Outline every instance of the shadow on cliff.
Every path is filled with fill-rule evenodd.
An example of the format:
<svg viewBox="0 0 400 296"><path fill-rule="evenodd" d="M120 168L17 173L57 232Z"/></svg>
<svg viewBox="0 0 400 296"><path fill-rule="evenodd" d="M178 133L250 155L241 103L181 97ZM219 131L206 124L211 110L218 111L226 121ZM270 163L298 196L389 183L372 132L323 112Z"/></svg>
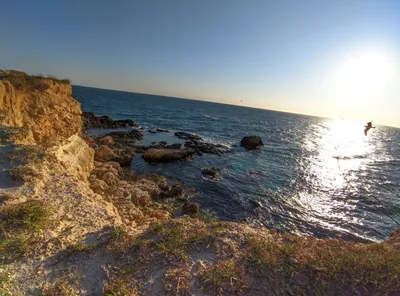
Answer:
<svg viewBox="0 0 400 296"><path fill-rule="evenodd" d="M104 284L107 279L107 268L114 262L121 260L121 254L110 252L107 247L113 236L114 228L108 226L97 232L89 233L79 242L69 245L64 249L47 259L43 265L47 271L47 275L46 282L55 285L61 281L71 286L78 286L83 295L102 295ZM33 289L32 294L40 292Z"/></svg>

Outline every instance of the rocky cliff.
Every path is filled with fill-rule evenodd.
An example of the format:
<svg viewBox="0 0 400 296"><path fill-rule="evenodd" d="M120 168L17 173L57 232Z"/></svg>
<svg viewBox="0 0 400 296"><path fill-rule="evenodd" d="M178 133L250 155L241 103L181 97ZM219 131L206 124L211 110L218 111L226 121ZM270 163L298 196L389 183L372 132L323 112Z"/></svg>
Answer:
<svg viewBox="0 0 400 296"><path fill-rule="evenodd" d="M81 109L79 102L72 98L72 89L70 84L54 79L28 76L24 73L12 71L2 71L0 74L0 125L7 127L18 127L26 129L23 136L17 140L29 144L38 144L44 146L52 146L73 135L81 133L82 129Z"/></svg>

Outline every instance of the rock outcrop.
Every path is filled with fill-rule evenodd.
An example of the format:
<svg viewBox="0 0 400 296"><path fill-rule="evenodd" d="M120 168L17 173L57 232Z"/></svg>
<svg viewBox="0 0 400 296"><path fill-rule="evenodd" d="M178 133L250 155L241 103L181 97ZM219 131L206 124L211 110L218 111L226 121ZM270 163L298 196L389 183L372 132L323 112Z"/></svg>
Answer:
<svg viewBox="0 0 400 296"><path fill-rule="evenodd" d="M183 139L187 140L185 143L185 147L193 149L198 155L202 155L200 154L205 153L220 155L229 151L229 147L219 144L208 143L204 141L202 137L188 133L184 132L175 132L174 135L181 139Z"/></svg>
<svg viewBox="0 0 400 296"><path fill-rule="evenodd" d="M99 128L112 129L119 128L134 127L138 127L138 124L133 121L128 119L124 120L114 120L108 116L96 116L94 113L90 112L83 112L82 117L83 115L83 123L86 129L87 128Z"/></svg>
<svg viewBox="0 0 400 296"><path fill-rule="evenodd" d="M66 171L77 178L77 179L82 181L86 181L91 172L93 168L94 158L94 152L81 137L77 135L74 135L69 138L65 144L59 147L56 152L56 156Z"/></svg>
<svg viewBox="0 0 400 296"><path fill-rule="evenodd" d="M33 144L38 144L44 146L53 146L60 143L73 135L81 133L82 124L80 103L71 97L72 89L70 84L52 79L33 77L21 72L9 71L3 71L0 80L0 125L10 127L20 127L25 129L25 135L24 139L20 139L20 143ZM30 87L34 83L38 85L34 90Z"/></svg>
<svg viewBox="0 0 400 296"><path fill-rule="evenodd" d="M143 153L143 157L146 161L151 162L165 162L181 160L187 160L194 156L194 152L193 150L185 149L158 149L150 148Z"/></svg>
<svg viewBox="0 0 400 296"><path fill-rule="evenodd" d="M256 136L246 136L241 140L241 144L239 144L249 150L254 150L259 148L259 147L264 145L260 137Z"/></svg>

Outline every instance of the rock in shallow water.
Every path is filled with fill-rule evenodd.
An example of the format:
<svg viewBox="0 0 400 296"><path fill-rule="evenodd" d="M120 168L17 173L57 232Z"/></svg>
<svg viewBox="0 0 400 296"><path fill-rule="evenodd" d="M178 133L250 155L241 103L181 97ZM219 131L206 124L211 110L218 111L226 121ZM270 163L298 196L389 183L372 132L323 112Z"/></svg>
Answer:
<svg viewBox="0 0 400 296"><path fill-rule="evenodd" d="M114 120L111 118L107 116L97 116L92 112L83 112L82 117L85 129L86 128L108 128L112 129L116 128L133 127L138 127L138 125L133 121L128 119L124 120Z"/></svg>
<svg viewBox="0 0 400 296"><path fill-rule="evenodd" d="M220 170L220 169L213 167L211 168L206 168L202 169L202 173L203 175L207 175L213 177L215 177L218 173Z"/></svg>
<svg viewBox="0 0 400 296"><path fill-rule="evenodd" d="M201 153L206 153L220 155L229 151L229 147L220 144L216 144L204 142L204 140L199 136L184 132L175 132L177 133L173 134L179 138L187 140L189 140L185 142L185 147L191 148L199 155L203 154Z"/></svg>
<svg viewBox="0 0 400 296"><path fill-rule="evenodd" d="M143 134L141 131L134 129L130 131L119 131L113 132L106 134L106 136L110 136L113 138L114 142L123 143L131 141L132 142L143 139Z"/></svg>
<svg viewBox="0 0 400 296"><path fill-rule="evenodd" d="M264 145L260 137L256 136L246 136L241 140L241 144L239 144L249 150L254 150Z"/></svg>
<svg viewBox="0 0 400 296"><path fill-rule="evenodd" d="M187 160L194 156L194 151L189 149L155 149L151 148L149 149L143 153L143 157L145 161L152 162L165 162L181 160Z"/></svg>

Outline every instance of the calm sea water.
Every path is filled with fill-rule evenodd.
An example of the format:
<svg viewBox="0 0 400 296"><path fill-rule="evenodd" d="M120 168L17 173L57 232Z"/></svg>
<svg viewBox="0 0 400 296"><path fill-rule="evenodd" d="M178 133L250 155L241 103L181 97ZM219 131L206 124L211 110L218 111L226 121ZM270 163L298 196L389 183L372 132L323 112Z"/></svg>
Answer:
<svg viewBox="0 0 400 296"><path fill-rule="evenodd" d="M185 131L200 135L208 141L232 146L232 152L219 156L212 155L196 156L193 161L162 164L148 164L139 156L134 159L131 167L135 173L157 173L179 182L194 193L195 200L201 207L215 212L220 220L243 221L294 233L313 235L319 237L339 237L346 240L375 241L385 239L389 233L397 228L400 221L400 129L379 126L366 137L363 132L364 122L337 120L190 100L73 86L73 95L82 105L83 110L94 112L99 115L107 115L115 119L132 119L145 128L164 128L174 131ZM249 152L238 146L242 137L248 135L259 135L266 145L257 151ZM201 168L213 166L222 169L222 181L212 181L201 176ZM172 134L157 134L156 136L146 135L144 143L163 140L173 143L181 142ZM264 208L254 208L248 200L261 199ZM261 174L250 174L249 171L261 171Z"/></svg>

